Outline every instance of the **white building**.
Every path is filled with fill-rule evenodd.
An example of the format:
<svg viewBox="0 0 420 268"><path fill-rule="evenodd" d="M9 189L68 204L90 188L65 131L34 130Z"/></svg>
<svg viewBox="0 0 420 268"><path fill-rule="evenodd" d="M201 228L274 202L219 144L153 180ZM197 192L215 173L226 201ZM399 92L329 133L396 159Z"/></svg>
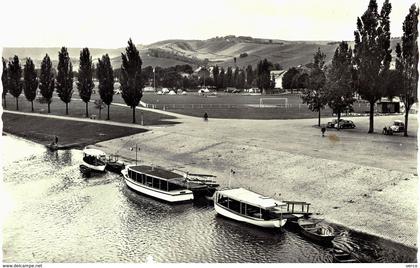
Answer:
<svg viewBox="0 0 420 268"><path fill-rule="evenodd" d="M282 86L282 81L283 77L286 72L286 70L272 70L274 71L270 71L270 77L275 79L275 88L278 89L283 89Z"/></svg>

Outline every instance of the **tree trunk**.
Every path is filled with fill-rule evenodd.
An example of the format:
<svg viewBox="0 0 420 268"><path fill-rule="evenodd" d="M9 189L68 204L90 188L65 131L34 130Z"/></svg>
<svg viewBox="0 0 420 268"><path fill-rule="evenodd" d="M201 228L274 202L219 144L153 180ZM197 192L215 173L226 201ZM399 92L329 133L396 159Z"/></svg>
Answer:
<svg viewBox="0 0 420 268"><path fill-rule="evenodd" d="M341 113L340 110L337 114L337 129L339 132L340 128L340 121Z"/></svg>
<svg viewBox="0 0 420 268"><path fill-rule="evenodd" d="M133 111L133 123L132 121L133 124L136 123L135 116L135 106L132 107Z"/></svg>
<svg viewBox="0 0 420 268"><path fill-rule="evenodd" d="M408 119L409 111L411 107L411 105L406 105L405 103L405 121L404 136L407 137L408 137Z"/></svg>
<svg viewBox="0 0 420 268"><path fill-rule="evenodd" d="M369 129L368 133L373 133L374 131L374 108L375 102L370 101L369 103L370 103L369 120Z"/></svg>
<svg viewBox="0 0 420 268"><path fill-rule="evenodd" d="M88 115L88 102L86 102L86 118L90 117Z"/></svg>
<svg viewBox="0 0 420 268"><path fill-rule="evenodd" d="M31 100L31 111L34 112L33 100L32 102Z"/></svg>
<svg viewBox="0 0 420 268"><path fill-rule="evenodd" d="M320 128L321 124L321 109L319 109L318 112L318 125Z"/></svg>
<svg viewBox="0 0 420 268"><path fill-rule="evenodd" d="M48 105L48 113L50 113L50 104L51 102L49 100Z"/></svg>
<svg viewBox="0 0 420 268"><path fill-rule="evenodd" d="M68 103L66 103L66 115L68 115Z"/></svg>
<svg viewBox="0 0 420 268"><path fill-rule="evenodd" d="M110 120L109 111L110 113L110 105L108 105L107 110L107 120Z"/></svg>
<svg viewBox="0 0 420 268"><path fill-rule="evenodd" d="M19 110L18 101L18 97L16 97L16 110Z"/></svg>

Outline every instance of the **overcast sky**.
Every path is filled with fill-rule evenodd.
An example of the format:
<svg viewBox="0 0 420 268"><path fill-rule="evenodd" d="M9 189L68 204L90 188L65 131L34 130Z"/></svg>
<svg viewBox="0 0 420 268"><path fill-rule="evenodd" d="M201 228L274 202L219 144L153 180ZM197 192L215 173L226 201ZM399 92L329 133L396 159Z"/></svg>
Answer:
<svg viewBox="0 0 420 268"><path fill-rule="evenodd" d="M10 0L1 2L1 17L2 25L0 29L1 46L23 46L50 47L54 46L115 48L125 46L130 36L136 44L147 44L166 39L204 39L232 34L266 38L292 40L353 40L353 33L356 27L356 19L366 10L369 0L210 0L206 1L194 0L152 0L146 1L128 0L101 1L97 0ZM417 1L412 0L391 0L392 7L391 18L391 28L392 36L402 36L402 23L411 5ZM384 0L378 0L379 10Z"/></svg>

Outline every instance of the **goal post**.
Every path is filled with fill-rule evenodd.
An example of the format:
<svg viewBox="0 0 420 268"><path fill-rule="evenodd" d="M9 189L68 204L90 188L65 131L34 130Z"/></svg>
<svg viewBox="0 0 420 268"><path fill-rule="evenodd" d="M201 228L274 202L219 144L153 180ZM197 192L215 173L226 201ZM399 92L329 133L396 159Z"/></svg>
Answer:
<svg viewBox="0 0 420 268"><path fill-rule="evenodd" d="M260 104L260 108L267 107L283 107L287 108L288 106L288 98L260 98L259 101L260 101L259 106Z"/></svg>

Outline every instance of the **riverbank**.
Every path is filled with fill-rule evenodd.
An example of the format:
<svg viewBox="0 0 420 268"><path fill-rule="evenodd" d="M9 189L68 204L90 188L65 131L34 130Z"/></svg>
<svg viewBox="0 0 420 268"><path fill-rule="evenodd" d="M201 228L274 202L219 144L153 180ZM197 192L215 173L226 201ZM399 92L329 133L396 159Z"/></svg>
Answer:
<svg viewBox="0 0 420 268"><path fill-rule="evenodd" d="M3 123L3 131L44 145L50 144L57 135L60 146L69 146L72 148L82 148L88 145L103 141L104 141L147 131L146 129L125 127L96 123L91 123L79 121L68 120L17 114L3 113L2 117Z"/></svg>
<svg viewBox="0 0 420 268"><path fill-rule="evenodd" d="M22 94L18 99L19 101L19 111L16 110L16 99L9 95L6 98L6 106L9 111L25 112L45 115L62 116L73 118L85 118L85 111L86 105L76 94L68 105L70 114L66 115L65 104L61 101L55 93L50 105L51 113L48 114L47 105L46 103L40 103L39 98L34 101L34 112L31 111L31 103L26 100ZM88 104L89 118L95 118L96 121L124 123L132 124L132 112L131 108L122 103L113 103L110 107L110 121L106 120L107 116L107 109L106 107L99 110L97 105L93 102L98 99L98 94L92 96L92 100ZM177 124L174 120L176 118L167 114L153 112L138 106L136 110L136 126L163 125Z"/></svg>
<svg viewBox="0 0 420 268"><path fill-rule="evenodd" d="M34 129L42 129L45 135L54 131L61 131L59 135L68 135L69 141L80 141L91 144L96 143L98 147L110 154L117 153L128 161L133 161L136 154L128 149L137 144L140 148L139 158L145 163L193 172L216 175L219 183L223 186L229 185L250 188L255 191L284 200L300 200L312 203L311 211L331 222L339 224L361 232L375 235L413 247L417 247L417 212L418 204L417 181L417 121L415 116L409 116L409 138L400 135L386 136L379 134L383 126L396 119L402 119L397 116L384 116L375 118L376 134L367 134L368 118L364 117L349 118L357 124L357 129L340 131L328 130L325 139L321 137L319 129L312 125L317 121L313 119L289 120L247 120L211 119L207 122L197 118L181 117L176 120L180 123L169 127L147 127L151 131L136 134L124 131L113 137L101 138L106 131L98 130L98 124L91 124L90 130L80 127L70 127L69 122L51 123L45 118L31 122L16 120L7 121L8 115L3 115L6 119L3 127L11 129L18 136L25 137L38 142L51 141L51 136L38 135ZM230 169L235 170L235 175L230 176ZM323 124L331 119L323 117ZM91 140L82 140L89 136ZM84 129L85 134L79 132Z"/></svg>
<svg viewBox="0 0 420 268"><path fill-rule="evenodd" d="M417 153L417 142L416 137L417 121L415 116L410 116L409 131L411 137L393 136L385 136L381 134L367 134L368 117L350 118L357 124L357 129L340 131L328 130L325 138L321 137L319 129L313 126L314 119L290 120L273 120L269 121L247 120L213 119L208 122L192 118L181 119L182 123L169 128L155 129L148 132L98 143L97 146L109 153L115 153L124 143L125 147L119 154L130 162L135 154L127 149L137 144L141 148L140 158L144 163L158 165L167 168L184 170L196 173L214 174L222 187L230 185L245 187L269 196L284 200L300 200L312 203L311 211L331 222L339 224L358 231L382 237L412 247L417 247L417 219L418 197L417 188L418 182L416 157ZM376 132L380 132L383 125L400 118L395 116L375 117ZM234 176L229 175L231 168L235 171Z"/></svg>

